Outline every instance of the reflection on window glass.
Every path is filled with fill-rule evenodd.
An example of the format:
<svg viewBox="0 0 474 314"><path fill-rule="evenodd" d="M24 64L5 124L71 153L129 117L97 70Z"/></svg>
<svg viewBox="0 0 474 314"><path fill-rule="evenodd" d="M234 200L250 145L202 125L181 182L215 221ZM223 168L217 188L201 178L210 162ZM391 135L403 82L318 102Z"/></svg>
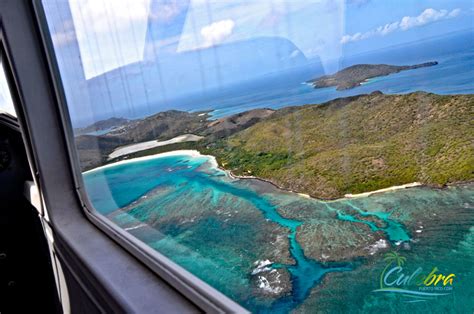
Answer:
<svg viewBox="0 0 474 314"><path fill-rule="evenodd" d="M66 95L87 194L97 212L253 312L383 312L395 308L402 312L435 311L472 312L474 238L474 39L472 1L443 2L426 0L401 4L397 1L329 1L285 0L251 1L175 0L66 1L42 0Z"/></svg>
<svg viewBox="0 0 474 314"><path fill-rule="evenodd" d="M5 113L9 114L16 117L16 113L14 107L13 102L9 88L2 60L0 55L0 114Z"/></svg>

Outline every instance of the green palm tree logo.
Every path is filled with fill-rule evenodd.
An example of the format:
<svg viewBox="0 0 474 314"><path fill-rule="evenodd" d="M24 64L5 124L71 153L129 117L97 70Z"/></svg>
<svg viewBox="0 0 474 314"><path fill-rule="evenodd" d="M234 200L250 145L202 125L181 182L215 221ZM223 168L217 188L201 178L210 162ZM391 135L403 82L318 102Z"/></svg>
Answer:
<svg viewBox="0 0 474 314"><path fill-rule="evenodd" d="M387 270L394 264L395 264L400 267L405 264L406 260L406 258L400 255L396 252L390 252L385 254L384 261L388 262L387 263L387 264L380 276L380 289L384 289L383 283L383 279Z"/></svg>

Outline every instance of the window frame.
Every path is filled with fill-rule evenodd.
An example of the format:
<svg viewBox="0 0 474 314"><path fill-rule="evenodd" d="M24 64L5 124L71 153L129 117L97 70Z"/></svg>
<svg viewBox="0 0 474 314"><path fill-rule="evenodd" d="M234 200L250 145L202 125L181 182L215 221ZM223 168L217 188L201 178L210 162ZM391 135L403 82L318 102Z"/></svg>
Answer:
<svg viewBox="0 0 474 314"><path fill-rule="evenodd" d="M25 141L31 148L30 164L34 163L33 170L48 210L45 221L54 233L54 246L61 262L74 273L76 279L101 310L150 312L158 306L164 311L177 310L190 312L191 304L207 312L248 312L240 305L163 255L132 236L97 212L90 202L85 190L63 88L41 0L21 0L0 2L0 44L5 47L5 58L12 72L13 81L20 97L14 100L19 120L23 126ZM122 287L123 282L132 287Z"/></svg>
<svg viewBox="0 0 474 314"><path fill-rule="evenodd" d="M32 0L43 44L58 102L59 110L65 136L71 168L76 190L84 212L89 220L96 226L144 263L174 287L207 312L222 311L229 312L240 312L245 311L242 307L219 291L202 280L161 253L153 249L137 238L133 237L126 231L101 214L95 209L88 196L81 171L78 154L74 140L74 134L67 103L51 35L48 28L46 15L41 0Z"/></svg>

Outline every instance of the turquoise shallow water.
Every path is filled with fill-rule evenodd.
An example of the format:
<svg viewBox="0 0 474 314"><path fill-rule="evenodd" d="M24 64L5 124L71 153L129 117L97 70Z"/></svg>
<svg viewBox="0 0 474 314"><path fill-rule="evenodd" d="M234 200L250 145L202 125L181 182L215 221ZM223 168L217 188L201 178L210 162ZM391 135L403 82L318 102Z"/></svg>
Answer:
<svg viewBox="0 0 474 314"><path fill-rule="evenodd" d="M193 157L184 155L146 159L87 172L84 177L89 196L97 210L134 235L254 312L286 313L295 310L310 310L318 308L321 301L315 291L324 288L320 294L340 290L344 287L351 293L351 286L371 296L371 289L378 276L363 276L344 286L340 284L340 278L378 269L384 258L368 248L379 238L386 239L385 245L404 252L419 263L429 263L430 255L423 247L425 241L449 242L446 249L454 249L463 241L468 241L473 218L472 212L474 188L470 186L439 191L423 188L387 193L365 198L324 202L281 191L269 184L256 180L236 180L215 168L207 156ZM348 249L365 251L363 256L347 258L341 253L325 261L319 251L322 246L328 255L337 252L338 246L348 244ZM445 220L456 235L438 239L446 230L430 233L429 228L435 228L437 219ZM325 297L325 310L336 309L340 301L335 293ZM378 236L355 244L353 239L367 234ZM458 228L451 221L462 213L464 224ZM378 298L368 302L391 306L390 300ZM457 254L468 260L473 258L472 251ZM257 268L260 261L268 261L267 267ZM334 224L340 227L332 231Z"/></svg>

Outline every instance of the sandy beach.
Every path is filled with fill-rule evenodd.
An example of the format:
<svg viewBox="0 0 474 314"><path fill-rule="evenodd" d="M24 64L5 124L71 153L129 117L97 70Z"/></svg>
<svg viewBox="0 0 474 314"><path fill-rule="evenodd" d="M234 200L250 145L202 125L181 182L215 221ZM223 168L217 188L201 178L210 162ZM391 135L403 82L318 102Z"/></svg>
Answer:
<svg viewBox="0 0 474 314"><path fill-rule="evenodd" d="M108 160L116 158L133 153L153 148L167 145L172 144L184 142L198 141L202 139L203 137L192 134L184 134L165 141L158 141L154 140L140 143L123 146L116 149L108 156Z"/></svg>
<svg viewBox="0 0 474 314"><path fill-rule="evenodd" d="M344 197L347 198L351 198L366 197L372 195L372 194L381 193L402 189L414 187L421 186L422 184L418 182L412 182L414 183L403 184L405 185L394 186L382 189L356 194L345 194Z"/></svg>
<svg viewBox="0 0 474 314"><path fill-rule="evenodd" d="M119 165L154 159L159 158L173 156L179 156L202 157L212 157L213 164L217 165L217 162L213 156L204 155L200 154L200 152L196 150L177 150L173 151L167 152L141 157L131 159L123 160L109 164L99 167L83 172L83 174L92 173L96 171L105 169L113 167Z"/></svg>
<svg viewBox="0 0 474 314"><path fill-rule="evenodd" d="M196 158L197 157L207 157L214 168L218 169L226 173L231 179L250 179L263 181L272 184L277 188L287 192L294 193L304 198L314 198L307 194L285 189L268 180L267 180L253 176L241 176L233 174L230 170L225 169L219 166L215 156L202 154L196 150L177 150L173 151L167 152L120 161L89 170L83 173L84 174L90 173L119 165L124 164L172 156L188 156ZM343 198L352 198L367 197L374 194L388 192L408 188L422 186L422 183L416 182L406 184L397 186L356 194L345 194ZM340 198L333 200L327 200L315 198L317 200L330 202L339 200Z"/></svg>

